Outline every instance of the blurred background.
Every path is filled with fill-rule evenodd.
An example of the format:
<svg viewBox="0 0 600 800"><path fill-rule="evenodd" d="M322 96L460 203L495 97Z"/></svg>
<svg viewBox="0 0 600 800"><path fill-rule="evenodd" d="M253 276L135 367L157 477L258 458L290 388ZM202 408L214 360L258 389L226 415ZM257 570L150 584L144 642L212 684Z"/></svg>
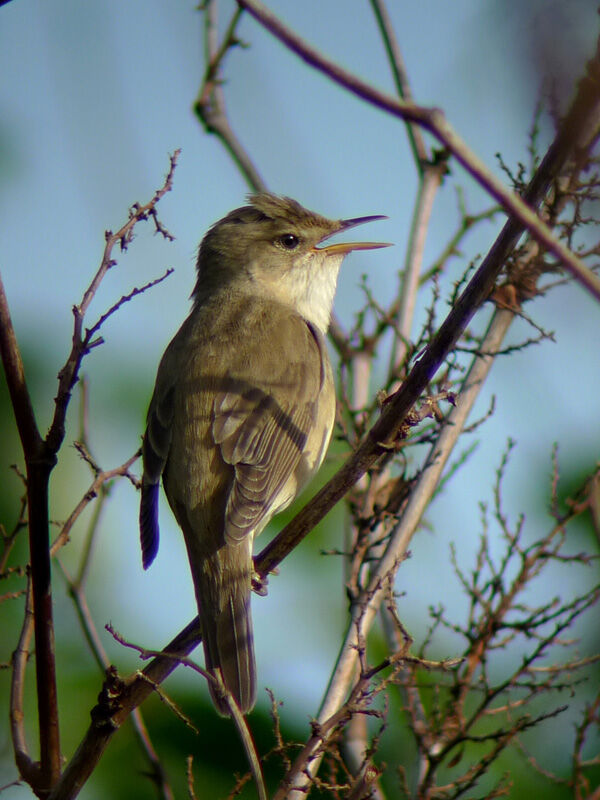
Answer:
<svg viewBox="0 0 600 800"><path fill-rule="evenodd" d="M51 421L57 374L70 349L73 304L78 302L101 261L105 230L120 228L132 203L148 201L168 170L168 154L182 148L172 191L158 205L159 218L176 238L172 244L153 234L152 222L137 228L135 240L104 281L89 312L88 325L123 295L174 267L176 272L160 286L132 300L102 328L104 340L83 362L89 388L90 448L105 470L121 463L137 449L160 355L188 312L197 245L207 227L243 201L248 188L220 143L205 133L191 110L204 74L203 17L193 3L12 0L0 10L0 266L42 431ZM565 485L573 489L598 461L598 306L581 288L567 284L526 309L557 338L497 361L473 417L482 416L495 396L496 414L463 445L478 447L446 491L436 499L399 575L402 619L418 642L423 636L429 607L443 602L451 616L466 606L448 558L451 541L468 569L481 533L479 501L490 501L492 482L508 437L517 441L505 483L505 504L512 514L526 513L533 534L547 528L551 445L557 441ZM233 49L225 63L225 91L230 121L272 191L288 195L330 218L385 213L390 219L374 224L364 236L397 244L383 252L352 254L344 264L335 305L338 318L349 325L363 302L360 280L365 273L375 296L387 301L403 263L417 179L403 124L352 97L303 64L247 16L237 30L247 47ZM441 107L456 130L491 169L500 174L496 152L512 167L529 162L528 137L537 101L552 96L550 107L563 112L599 34L597 12L589 0L531 0L527 3L428 0L388 4L417 103ZM340 546L343 509L337 509L270 580L268 598L253 598L260 697L253 726L269 742L267 685L283 701L283 724L300 739L316 712L343 634L346 605L340 560L319 556L321 548ZM126 637L149 648L160 648L196 614L182 539L163 497L160 554L149 572L142 572L137 529L138 495L127 481L114 484L94 554L87 597L105 646L122 675L140 666L133 653L116 644L102 626L109 622ZM201 729L195 737L153 698L144 707L154 741L180 797L185 796L185 755L193 752L206 798L224 796L231 786L231 770L245 771L243 751L232 752L229 724L212 713L202 680L180 667L165 687ZM269 6L310 43L376 87L393 94L393 83L370 4L356 0L270 0ZM102 678L83 644L74 610L58 573L54 590L64 754L70 756L85 730ZM126 727L114 740L81 798L153 797L153 789L137 777L145 766ZM426 266L438 256L458 224L456 182L462 187L469 213L490 207L488 198L454 162L451 176L438 197L427 245ZM52 480L52 519L64 521L92 479L72 445L77 436L79 395L75 390L61 460ZM0 518L9 530L17 516L22 487L10 464L24 465L2 374L0 385ZM485 253L504 221L501 215L475 229L443 282L446 295L471 259ZM19 600L1 605L2 661L9 661L23 617ZM7 726L0 726L0 787L16 778ZM90 512L88 508L61 557L66 567L75 570ZM521 758L508 766L519 777L517 796L526 795L539 781ZM542 153L554 134L549 114L539 123ZM8 670L0 672L2 719L7 719ZM566 747L560 733L546 744L560 764ZM18 800L32 795L26 786L6 788L2 797ZM515 343L532 334L525 323L517 322L509 334ZM570 592L585 577L560 577L560 592ZM220 4L221 29L227 25L236 4ZM419 330L430 295L424 292L414 327ZM322 482L339 463L334 453L317 481ZM453 656L452 645L441 643L437 657ZM31 746L35 748L32 701Z"/></svg>

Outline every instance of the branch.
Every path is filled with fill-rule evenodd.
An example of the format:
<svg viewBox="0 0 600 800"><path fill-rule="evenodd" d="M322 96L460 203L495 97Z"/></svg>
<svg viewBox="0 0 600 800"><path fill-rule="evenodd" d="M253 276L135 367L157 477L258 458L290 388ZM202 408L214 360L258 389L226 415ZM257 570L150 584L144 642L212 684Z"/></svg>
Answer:
<svg viewBox="0 0 600 800"><path fill-rule="evenodd" d="M446 161L435 164L429 164L423 171L415 204L402 277L397 320L397 331L395 331L395 345L392 349L389 372L389 379L394 378L406 356L411 333L417 294L425 247L434 201L446 170Z"/></svg>
<svg viewBox="0 0 600 800"><path fill-rule="evenodd" d="M34 788L47 785L38 765L30 758L27 746L24 727L25 719L23 700L25 683L25 671L30 653L30 644L34 628L34 614L32 596L31 579L26 591L25 615L17 647L13 655L12 668L10 711L11 733L17 766L22 777ZM75 509L68 518L50 549L50 556L53 557L63 545L69 541L69 534L76 520L106 482L120 476L132 477L128 471L130 467L140 455L140 450L122 465L112 470L99 472Z"/></svg>
<svg viewBox="0 0 600 800"><path fill-rule="evenodd" d="M39 785L41 776L40 771L40 765L35 763L30 757L25 732L24 700L25 680L25 673L31 646L31 640L34 628L31 583L29 578L25 601L25 621L16 647L12 656L12 674L10 696L10 726L16 765L21 776L32 786Z"/></svg>
<svg viewBox="0 0 600 800"><path fill-rule="evenodd" d="M235 35L235 30L243 11L238 8L233 16L220 46L217 39L217 0L208 0L204 6L205 20L205 47L207 64L203 82L194 105L194 111L208 133L216 135L228 151L252 191L266 191L266 184L240 141L233 131L228 119L222 85L221 69L224 58L231 49L240 44Z"/></svg>
<svg viewBox="0 0 600 800"><path fill-rule="evenodd" d="M119 477L126 477L139 489L139 482L129 473L129 469L141 455L141 448L121 465L110 470L103 471L99 471L75 508L63 524L59 534L52 544L51 551L53 557L58 551L62 547L69 541L70 532L76 521L88 505L97 495L100 490L107 482Z"/></svg>
<svg viewBox="0 0 600 800"><path fill-rule="evenodd" d="M534 210L551 185L551 176L558 173L569 155L575 156L579 150L586 149L597 134L600 105L600 48L587 66L588 73L580 82L577 97L561 127L561 132L536 175L541 184L532 186L522 199L507 188L468 147L446 120L441 109L428 109L406 101L402 101L381 92L326 58L287 27L258 0L237 0L259 23L302 59L357 96L396 117L418 123L432 134L488 193L494 197L515 222L508 221L519 234L525 229L542 245L559 259L564 267L595 297L600 300L600 279L572 252L555 237L550 229L536 214Z"/></svg>
<svg viewBox="0 0 600 800"><path fill-rule="evenodd" d="M391 67L397 91L400 97L409 103L413 103L413 99L404 62L386 6L383 0L371 0L371 5L374 11ZM419 125L407 121L407 128L411 146L419 174L423 178L425 165L430 159Z"/></svg>
<svg viewBox="0 0 600 800"><path fill-rule="evenodd" d="M507 191L502 184L488 183L486 170L471 156L444 121L440 112L425 110L381 95L385 100L383 107L400 117L417 121L429 128L444 144L448 139L448 147L466 167L516 217L509 219L487 257L403 386L387 404L381 417L355 453L316 497L256 560L257 570L264 575L269 573L380 456L394 448L403 418L425 388L480 305L487 299L507 256L526 227L544 243L550 242L552 250L562 258L562 246L521 200ZM145 679L135 677L106 687L115 689L113 698L104 698L95 710L90 728L52 795L53 799L75 797L94 768L108 742L130 712L142 702L153 689L149 682L160 683L176 668L178 658L184 658L200 641L197 620L193 620L144 671ZM596 118L595 108L585 99L591 94L595 99L599 88L593 79L581 84L578 97L565 123L525 194L526 203L537 206L575 148L582 142L583 132ZM390 551L398 552L406 532L396 531ZM576 273L581 266L574 254L567 252L565 259ZM239 0L241 5L251 10L263 6L249 0ZM366 86L366 98L372 103L380 94ZM509 311L496 312L506 319L513 318Z"/></svg>
<svg viewBox="0 0 600 800"><path fill-rule="evenodd" d="M393 449L404 418L425 389L478 308L488 297L508 255L524 230L522 222L511 218L507 222L487 256L398 392L389 399L381 416L355 452L338 472L265 549L255 559L255 568L260 575L267 576L375 462L379 457ZM118 689L118 708L99 706L94 713L92 724L51 797L55 800L75 797L93 770L109 741L125 719L152 691L147 681L134 677ZM536 207L541 201L547 188L557 177L578 141L582 140L585 131L596 118L595 110L586 106L585 99L590 88L583 81L572 110L524 194L528 203ZM186 657L201 640L197 617L165 648L165 655L155 658L143 673L155 683L160 683L176 668L176 657ZM396 531L381 566L383 570L390 570L413 533L407 528ZM495 313L496 324L501 327L512 318L511 312L504 310ZM417 513L424 495L416 493L410 502ZM497 343L487 341L484 349L494 353L498 348ZM424 475L434 472L438 462L434 458L434 464L424 471ZM365 617L374 615L377 603L373 603ZM447 426L443 435L450 436L453 426ZM489 357L475 361L485 365ZM336 678L336 694L342 685ZM465 407L461 399L457 413ZM323 713L330 704L329 699L324 706ZM345 646L343 654L351 650ZM475 379L470 377L467 386Z"/></svg>
<svg viewBox="0 0 600 800"><path fill-rule="evenodd" d="M55 457L49 453L39 433L26 383L23 365L14 330L3 285L0 279L0 348L7 382L27 467L27 498L29 513L29 542L31 566L31 583L36 654L36 676L40 746L40 769L30 770L25 756L21 760L26 772L34 781L32 785L41 790L49 789L60 775L60 751L52 607L50 558L49 549L48 482L50 473L55 463ZM21 753L25 753L24 734L15 752L18 761Z"/></svg>
<svg viewBox="0 0 600 800"><path fill-rule="evenodd" d="M92 327L86 330L85 338L88 348L95 346L103 340L97 340L93 341L93 337L103 324L125 304L138 295L143 293L164 281L167 278L174 272L174 268L168 268L162 275L148 282L140 287L136 287L127 294L122 296L115 304L104 313Z"/></svg>
<svg viewBox="0 0 600 800"><path fill-rule="evenodd" d="M49 800L68 800L75 798L95 768L107 745L133 709L140 705L154 690L154 685L159 684L178 666L178 659L184 659L200 641L199 622L197 616L181 633L167 645L162 656L156 658L139 674L126 681L122 681L109 674L99 698L99 703L92 711L92 721L85 736L49 797Z"/></svg>
<svg viewBox="0 0 600 800"><path fill-rule="evenodd" d="M41 439L26 382L24 368L13 325L2 279L0 274L0 352L19 434L26 459L35 455L41 445Z"/></svg>

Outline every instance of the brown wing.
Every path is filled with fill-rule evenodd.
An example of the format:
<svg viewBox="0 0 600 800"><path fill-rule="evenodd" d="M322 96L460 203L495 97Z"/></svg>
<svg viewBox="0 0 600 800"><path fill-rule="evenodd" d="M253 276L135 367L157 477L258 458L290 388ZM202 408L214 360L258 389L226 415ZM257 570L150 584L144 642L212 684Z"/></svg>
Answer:
<svg viewBox="0 0 600 800"><path fill-rule="evenodd" d="M159 368L155 392L151 402L144 442L144 474L140 520L145 566L152 562L159 542L156 515L160 475L164 471L167 494L177 519L200 515L211 536L224 536L230 542L237 542L252 531L260 531L276 511L286 506L319 463L333 422L334 406L332 379L323 336L307 322L284 307L256 300L228 308L229 314L215 327L215 316L207 312L190 316L167 350ZM215 455L234 469L230 478L219 470ZM224 512L225 525L217 530L213 523ZM214 456L202 455L214 443Z"/></svg>
<svg viewBox="0 0 600 800"><path fill-rule="evenodd" d="M330 387L326 382L331 381L325 346L321 335L299 316L286 316L273 325L271 348L261 353L261 369L247 375L238 369L230 387L215 398L212 432L224 460L234 466L235 478L228 499L225 514L225 538L231 542L238 541L252 531L260 531L276 511L284 507L291 501L306 478L318 464L322 442L327 439L332 422ZM311 444L316 438L319 442L318 453Z"/></svg>

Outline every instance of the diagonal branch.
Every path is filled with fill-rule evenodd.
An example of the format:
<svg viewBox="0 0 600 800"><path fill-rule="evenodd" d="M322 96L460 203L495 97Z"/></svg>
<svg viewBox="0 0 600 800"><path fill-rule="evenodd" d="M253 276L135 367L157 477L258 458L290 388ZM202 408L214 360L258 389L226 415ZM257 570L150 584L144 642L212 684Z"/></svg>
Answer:
<svg viewBox="0 0 600 800"><path fill-rule="evenodd" d="M196 617L164 649L165 654L156 658L140 673L125 681L115 680L112 675L108 675L105 687L99 698L99 704L92 711L92 722L78 748L63 773L59 782L47 800L69 800L76 797L93 771L112 737L127 718L133 709L139 706L154 690L154 686L164 681L178 665L178 660L186 657L200 641L198 617Z"/></svg>

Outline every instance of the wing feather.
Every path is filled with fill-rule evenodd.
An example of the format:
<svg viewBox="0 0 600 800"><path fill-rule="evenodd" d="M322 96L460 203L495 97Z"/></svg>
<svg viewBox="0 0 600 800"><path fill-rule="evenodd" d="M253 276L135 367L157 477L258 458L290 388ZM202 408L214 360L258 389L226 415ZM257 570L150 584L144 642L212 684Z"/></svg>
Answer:
<svg viewBox="0 0 600 800"><path fill-rule="evenodd" d="M293 476L303 456L309 433L317 423L319 396L324 373L321 350L315 341L313 332L300 317L294 319L294 330L288 333L289 342L296 345L282 355L281 341L273 353L272 363L263 363L264 374L271 375L273 379L260 385L237 379L229 390L216 395L214 407L213 438L220 447L223 459L234 467L235 475L225 511L225 538L231 542L239 541L251 532L261 529L272 515L290 502L297 488ZM293 353L302 352L303 360L294 360Z"/></svg>

